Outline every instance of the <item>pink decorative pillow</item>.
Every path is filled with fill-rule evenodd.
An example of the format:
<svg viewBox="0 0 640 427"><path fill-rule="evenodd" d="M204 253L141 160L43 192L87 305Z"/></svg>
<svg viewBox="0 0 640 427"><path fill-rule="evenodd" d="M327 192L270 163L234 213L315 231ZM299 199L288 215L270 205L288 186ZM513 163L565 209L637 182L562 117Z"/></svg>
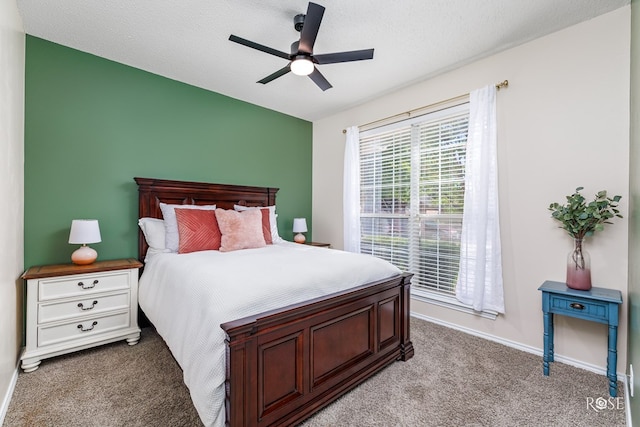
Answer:
<svg viewBox="0 0 640 427"><path fill-rule="evenodd" d="M212 250L216 250L220 249L221 243L221 233L219 228L214 210L185 209L179 208L175 208L176 217L179 237L179 244L178 253L188 253L197 251Z"/></svg>
<svg viewBox="0 0 640 427"><path fill-rule="evenodd" d="M279 236L278 232L277 221L276 206L258 207L251 207L239 205L234 204L234 210L239 211L243 211L253 209L268 209L270 214L269 218L270 226L269 234L271 235L272 242L280 243L285 241ZM265 234L265 239L267 238Z"/></svg>
<svg viewBox="0 0 640 427"><path fill-rule="evenodd" d="M232 251L242 249L257 248L266 246L262 228L263 220L262 211L255 209L239 212L232 210L217 209L214 212L217 219L219 228L222 235L220 250L222 252Z"/></svg>

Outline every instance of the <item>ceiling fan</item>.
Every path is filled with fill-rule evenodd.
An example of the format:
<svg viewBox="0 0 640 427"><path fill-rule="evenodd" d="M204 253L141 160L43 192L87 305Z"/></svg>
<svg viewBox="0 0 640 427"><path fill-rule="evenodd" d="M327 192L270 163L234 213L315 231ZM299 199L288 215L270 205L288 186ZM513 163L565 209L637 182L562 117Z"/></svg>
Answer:
<svg viewBox="0 0 640 427"><path fill-rule="evenodd" d="M229 40L290 61L285 67L258 81L258 83L266 84L290 72L299 75L308 75L317 86L324 91L333 87L320 72L315 65L328 64L372 59L374 49L370 49L333 53L314 55L313 49L325 9L323 6L310 2L306 14L299 14L294 17L294 27L300 34L300 39L292 43L290 54L250 41L234 35L230 35Z"/></svg>

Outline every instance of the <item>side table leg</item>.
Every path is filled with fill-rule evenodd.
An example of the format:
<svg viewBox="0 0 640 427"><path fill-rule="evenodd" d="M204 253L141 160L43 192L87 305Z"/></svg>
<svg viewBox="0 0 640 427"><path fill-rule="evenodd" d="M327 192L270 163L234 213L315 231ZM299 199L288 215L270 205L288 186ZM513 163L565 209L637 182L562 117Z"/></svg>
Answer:
<svg viewBox="0 0 640 427"><path fill-rule="evenodd" d="M554 362L555 360L554 356L555 352L554 345L554 316L551 312L549 315L549 342L550 340L549 347L549 362Z"/></svg>
<svg viewBox="0 0 640 427"><path fill-rule="evenodd" d="M544 343L543 358L543 374L548 377L549 374L549 363L553 361L552 351L553 339L553 321L552 314L548 312L543 312L544 326L544 334L543 339Z"/></svg>
<svg viewBox="0 0 640 427"><path fill-rule="evenodd" d="M22 362L21 366L24 372L26 373L35 371L39 366L41 362L41 360L36 358L30 358L28 359L23 359Z"/></svg>
<svg viewBox="0 0 640 427"><path fill-rule="evenodd" d="M138 343L140 339L140 333L137 333L130 336L126 337L126 342L127 340L128 345L132 346Z"/></svg>
<svg viewBox="0 0 640 427"><path fill-rule="evenodd" d="M616 373L617 365L617 326L609 325L608 334L608 345L607 368L607 375L609 382L609 392L611 397L617 397L617 377Z"/></svg>

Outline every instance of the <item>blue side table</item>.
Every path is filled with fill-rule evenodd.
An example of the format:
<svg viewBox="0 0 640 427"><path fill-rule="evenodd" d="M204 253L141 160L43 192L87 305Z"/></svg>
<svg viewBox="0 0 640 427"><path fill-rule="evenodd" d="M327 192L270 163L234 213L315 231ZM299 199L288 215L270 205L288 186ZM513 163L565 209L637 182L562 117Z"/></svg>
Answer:
<svg viewBox="0 0 640 427"><path fill-rule="evenodd" d="M554 328L553 315L558 314L601 323L608 324L608 341L607 374L609 385L609 392L611 397L616 397L617 393L617 332L619 312L619 307L622 302L621 292L617 290L594 287L588 291L575 290L567 287L563 282L546 281L537 289L542 291L542 306L544 322L544 338L543 371L545 376L549 376L549 363L554 361Z"/></svg>

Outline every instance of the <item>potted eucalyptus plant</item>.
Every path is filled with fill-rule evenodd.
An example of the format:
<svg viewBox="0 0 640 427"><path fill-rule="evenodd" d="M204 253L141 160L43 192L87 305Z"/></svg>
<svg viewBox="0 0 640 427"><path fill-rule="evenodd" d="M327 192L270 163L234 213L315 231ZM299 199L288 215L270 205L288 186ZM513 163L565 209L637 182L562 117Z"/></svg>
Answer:
<svg viewBox="0 0 640 427"><path fill-rule="evenodd" d="M584 187L578 187L572 195L566 197L566 204L551 203L548 209L552 212L552 217L561 223L560 228L564 229L574 240L574 248L567 256L567 274L566 283L569 288L583 290L591 289L590 257L583 247L584 238L593 235L595 231L601 231L605 224L613 224L609 220L615 217L622 218L617 207L621 197L619 195L609 198L606 191L601 191L597 193L593 201L589 202L579 193Z"/></svg>

